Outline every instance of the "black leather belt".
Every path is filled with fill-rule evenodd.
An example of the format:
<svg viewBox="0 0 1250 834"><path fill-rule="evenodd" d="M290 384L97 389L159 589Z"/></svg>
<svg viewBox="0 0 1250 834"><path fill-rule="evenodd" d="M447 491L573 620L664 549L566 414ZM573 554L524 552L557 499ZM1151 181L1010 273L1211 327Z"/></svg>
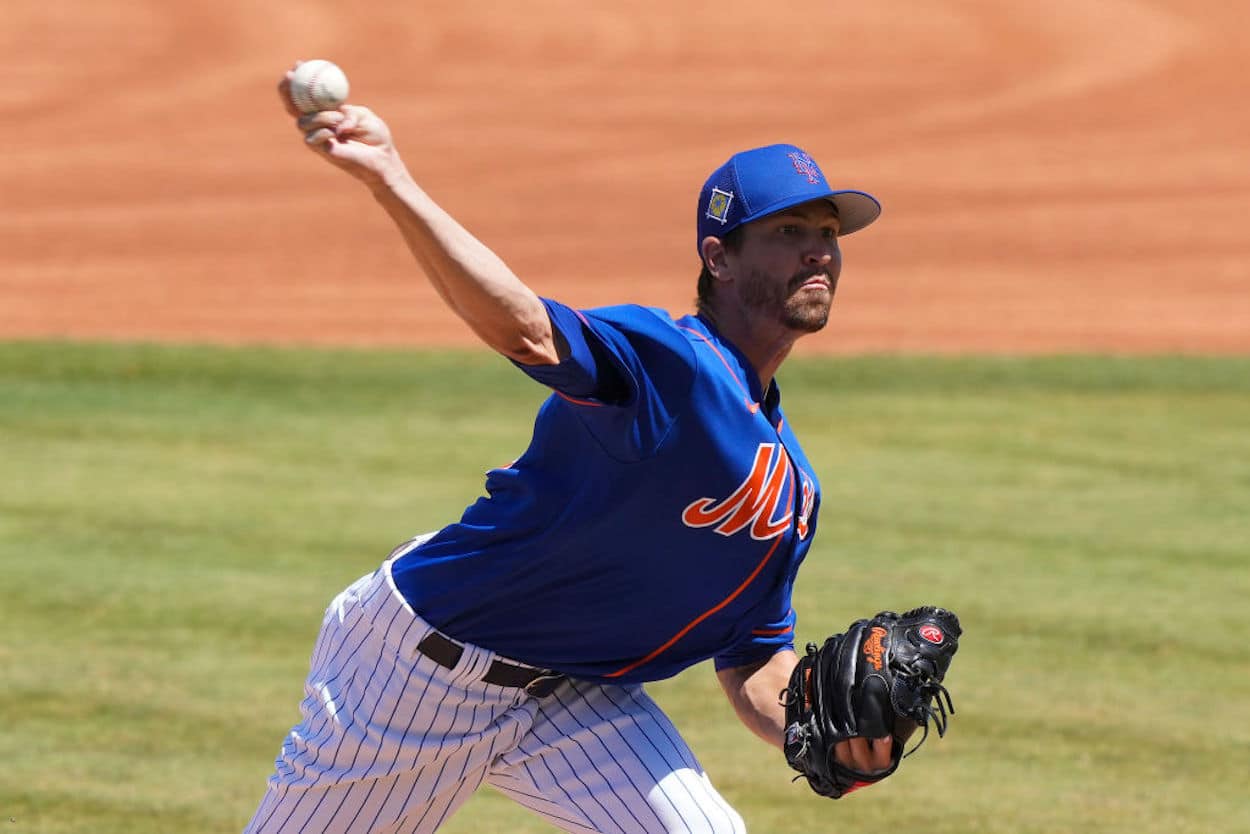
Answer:
<svg viewBox="0 0 1250 834"><path fill-rule="evenodd" d="M565 675L549 670L537 669L505 662L500 660L494 660L481 680L486 683L507 687L523 689L529 695L540 698L548 695L566 679ZM446 668L455 668L465 650L462 645L436 631L431 631L417 646L418 651Z"/></svg>

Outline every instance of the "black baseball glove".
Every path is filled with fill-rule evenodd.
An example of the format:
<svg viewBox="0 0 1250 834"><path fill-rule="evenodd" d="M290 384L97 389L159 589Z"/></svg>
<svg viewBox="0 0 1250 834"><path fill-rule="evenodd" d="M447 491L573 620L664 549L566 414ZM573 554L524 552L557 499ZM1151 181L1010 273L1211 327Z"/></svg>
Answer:
<svg viewBox="0 0 1250 834"><path fill-rule="evenodd" d="M925 729L920 744L928 737L930 719L942 737L954 708L943 682L962 631L955 613L937 607L920 607L900 615L887 611L853 623L845 633L830 636L820 648L809 642L781 696L787 723L784 751L788 764L806 778L816 793L836 799L853 790L882 780L897 770L907 738L918 725ZM869 773L859 772L834 761L834 744L854 737L881 738L893 736L892 761L888 769Z"/></svg>

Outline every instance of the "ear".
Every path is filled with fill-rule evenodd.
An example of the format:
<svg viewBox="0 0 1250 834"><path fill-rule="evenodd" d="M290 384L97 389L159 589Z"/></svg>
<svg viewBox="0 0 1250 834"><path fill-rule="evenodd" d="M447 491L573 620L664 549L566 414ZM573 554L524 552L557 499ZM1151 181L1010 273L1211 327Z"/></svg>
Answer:
<svg viewBox="0 0 1250 834"><path fill-rule="evenodd" d="M701 251L705 262L713 277L724 280L727 267L727 251L721 240L714 236L708 236L703 239L701 246Z"/></svg>

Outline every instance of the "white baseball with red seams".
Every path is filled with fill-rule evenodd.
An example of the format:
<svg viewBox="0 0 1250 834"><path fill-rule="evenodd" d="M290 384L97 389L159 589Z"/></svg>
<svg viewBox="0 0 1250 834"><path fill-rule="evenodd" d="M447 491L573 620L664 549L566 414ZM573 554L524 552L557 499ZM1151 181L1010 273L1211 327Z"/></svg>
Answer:
<svg viewBox="0 0 1250 834"><path fill-rule="evenodd" d="M349 91L348 79L342 69L332 62L324 59L316 59L300 63L293 72L290 83L290 97L296 108L305 113L336 109L346 101Z"/></svg>

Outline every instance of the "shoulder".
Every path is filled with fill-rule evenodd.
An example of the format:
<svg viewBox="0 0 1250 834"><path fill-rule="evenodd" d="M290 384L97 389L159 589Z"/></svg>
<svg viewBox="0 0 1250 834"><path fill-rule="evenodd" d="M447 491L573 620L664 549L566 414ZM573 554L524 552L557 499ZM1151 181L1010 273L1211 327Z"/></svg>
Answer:
<svg viewBox="0 0 1250 834"><path fill-rule="evenodd" d="M623 329L660 332L677 330L677 325L671 314L661 308L632 304L617 305L586 309L582 312L587 318L608 323Z"/></svg>
<svg viewBox="0 0 1250 834"><path fill-rule="evenodd" d="M602 339L606 338L622 346L626 345L643 357L658 352L682 357L683 363L693 367L696 363L696 356L691 344L690 336L680 322L664 309L634 304L624 304L589 309L582 311L585 324Z"/></svg>

